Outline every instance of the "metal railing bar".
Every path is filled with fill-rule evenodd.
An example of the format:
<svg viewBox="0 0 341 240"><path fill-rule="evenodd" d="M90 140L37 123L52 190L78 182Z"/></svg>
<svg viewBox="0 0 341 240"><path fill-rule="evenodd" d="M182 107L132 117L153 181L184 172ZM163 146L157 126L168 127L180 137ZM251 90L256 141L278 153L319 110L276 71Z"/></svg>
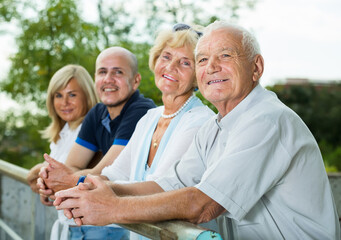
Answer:
<svg viewBox="0 0 341 240"><path fill-rule="evenodd" d="M1 228L14 240L24 240L18 235L17 234L17 233L12 230L1 218L0 220L0 228Z"/></svg>
<svg viewBox="0 0 341 240"><path fill-rule="evenodd" d="M28 184L26 180L27 175L29 171L29 170L26 169L15 165L0 159L0 173L4 174L8 176L25 184Z"/></svg>

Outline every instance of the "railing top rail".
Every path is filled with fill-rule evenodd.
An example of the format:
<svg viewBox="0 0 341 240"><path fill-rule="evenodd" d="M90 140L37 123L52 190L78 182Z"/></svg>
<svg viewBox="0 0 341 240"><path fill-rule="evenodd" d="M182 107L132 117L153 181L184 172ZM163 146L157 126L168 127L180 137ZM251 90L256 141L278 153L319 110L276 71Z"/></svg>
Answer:
<svg viewBox="0 0 341 240"><path fill-rule="evenodd" d="M6 175L23 183L27 184L26 178L28 173L28 170L26 169L10 163L0 159L0 173Z"/></svg>
<svg viewBox="0 0 341 240"><path fill-rule="evenodd" d="M341 172L329 172L328 175L329 178L340 178L341 176Z"/></svg>

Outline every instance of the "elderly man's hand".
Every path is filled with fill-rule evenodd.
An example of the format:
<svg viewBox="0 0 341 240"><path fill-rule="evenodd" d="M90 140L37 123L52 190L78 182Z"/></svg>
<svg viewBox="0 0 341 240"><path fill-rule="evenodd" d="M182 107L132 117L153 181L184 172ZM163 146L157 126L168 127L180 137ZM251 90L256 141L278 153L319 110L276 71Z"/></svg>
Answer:
<svg viewBox="0 0 341 240"><path fill-rule="evenodd" d="M44 154L45 161L49 163L47 167L42 169L40 173L40 175L44 180L45 184L48 188L53 190L55 192L73 187L75 186L78 180L79 176L74 175L72 170L63 164L50 157L48 154Z"/></svg>
<svg viewBox="0 0 341 240"><path fill-rule="evenodd" d="M57 210L64 209L64 214L69 218L73 217L78 225L87 224L94 225L106 225L112 223L110 218L115 211L115 204L118 200L117 196L107 184L99 177L88 175L87 179L89 183L82 183L78 186L73 188L56 193L56 199L54 203Z"/></svg>

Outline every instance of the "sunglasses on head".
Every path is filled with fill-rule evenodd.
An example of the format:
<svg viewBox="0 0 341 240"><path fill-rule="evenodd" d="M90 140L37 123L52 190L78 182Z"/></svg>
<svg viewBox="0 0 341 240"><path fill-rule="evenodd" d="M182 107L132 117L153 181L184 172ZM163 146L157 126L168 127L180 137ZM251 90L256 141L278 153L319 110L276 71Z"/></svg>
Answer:
<svg viewBox="0 0 341 240"><path fill-rule="evenodd" d="M192 27L186 24L180 23L178 23L174 25L173 28L173 32L182 31L182 30L186 30L190 29L197 33L198 37L201 37L203 35L202 32L197 31L191 28Z"/></svg>

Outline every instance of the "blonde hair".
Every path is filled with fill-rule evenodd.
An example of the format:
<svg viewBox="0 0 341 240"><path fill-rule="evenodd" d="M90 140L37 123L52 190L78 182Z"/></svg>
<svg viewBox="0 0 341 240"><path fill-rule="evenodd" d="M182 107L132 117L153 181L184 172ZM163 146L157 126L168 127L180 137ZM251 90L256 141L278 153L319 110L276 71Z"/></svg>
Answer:
<svg viewBox="0 0 341 240"><path fill-rule="evenodd" d="M204 27L198 26L192 26L188 29L183 29L175 31L170 29L166 30L160 31L156 38L154 45L150 50L149 57L149 66L150 70L154 72L156 62L162 51L166 46L173 48L188 46L194 52L195 47L198 41L199 36L197 31L199 31Z"/></svg>
<svg viewBox="0 0 341 240"><path fill-rule="evenodd" d="M75 79L84 93L87 100L87 104L86 113L98 102L98 97L95 90L94 86L94 82L87 70L83 67L79 65L71 65L71 64L63 67L56 72L52 77L48 86L46 104L48 111L48 113L52 121L49 126L45 129L41 131L42 137L49 140L51 142L57 142L60 138L59 134L66 122L59 117L56 112L54 106L54 96L57 91L64 89L71 80ZM83 120L85 116L82 116L71 124L70 125L70 129L76 129L80 125Z"/></svg>

